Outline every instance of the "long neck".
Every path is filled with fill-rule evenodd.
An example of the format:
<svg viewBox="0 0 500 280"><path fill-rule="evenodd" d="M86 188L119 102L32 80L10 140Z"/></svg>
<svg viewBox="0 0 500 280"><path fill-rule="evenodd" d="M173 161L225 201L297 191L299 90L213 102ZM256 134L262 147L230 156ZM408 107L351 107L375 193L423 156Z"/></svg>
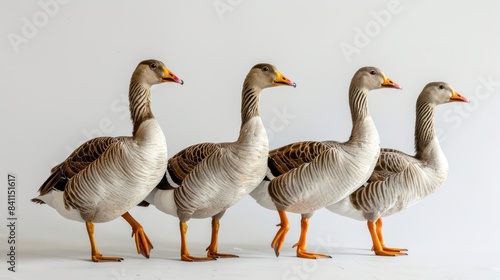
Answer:
<svg viewBox="0 0 500 280"><path fill-rule="evenodd" d="M363 119L367 116L369 116L368 106L367 101L367 94L366 90L358 88L355 84L351 84L349 91L349 101L351 116L353 123Z"/></svg>
<svg viewBox="0 0 500 280"><path fill-rule="evenodd" d="M243 88L242 93L241 116L241 129L252 117L259 116L259 101L261 89L257 87L253 86L249 82L245 82Z"/></svg>
<svg viewBox="0 0 500 280"><path fill-rule="evenodd" d="M153 114L151 110L151 99L150 86L136 82L133 79L130 84L129 93L129 105L133 127L133 136L135 137L138 129L143 122L149 119L154 118Z"/></svg>
<svg viewBox="0 0 500 280"><path fill-rule="evenodd" d="M434 112L435 107L426 102L420 100L417 102L416 111L415 138L415 143L416 157L420 159L425 159L429 158L431 150L427 149L429 145L433 140L436 137L434 125Z"/></svg>
<svg viewBox="0 0 500 280"><path fill-rule="evenodd" d="M349 102L353 127L352 128L351 135L349 141L371 141L375 138L372 137L377 137L378 141L378 135L375 127L373 123L370 119L366 120L369 115L367 100L367 90L358 87L354 84L351 84L349 91Z"/></svg>

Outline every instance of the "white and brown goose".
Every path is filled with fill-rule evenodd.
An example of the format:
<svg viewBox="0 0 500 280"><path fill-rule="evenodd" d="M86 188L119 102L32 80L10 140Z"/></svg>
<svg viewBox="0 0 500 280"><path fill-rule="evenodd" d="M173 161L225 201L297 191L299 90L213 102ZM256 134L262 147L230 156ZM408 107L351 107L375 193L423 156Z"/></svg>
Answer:
<svg viewBox="0 0 500 280"><path fill-rule="evenodd" d="M162 62L155 60L146 60L139 63L132 76L129 90L129 103L133 128L132 137L100 137L92 139L84 143L78 148L63 162L52 169L49 177L39 189L39 196L31 200L36 203L47 204L55 209L64 217L76 221L85 222L91 245L91 261L121 261L120 257L105 257L100 254L94 240L94 223L107 222L121 216L132 226L138 252L148 257L152 245L142 227L128 212L132 208L142 201L161 180L164 176L166 170L167 148L165 137L151 110L151 85L167 82L184 83L165 67Z"/></svg>
<svg viewBox="0 0 500 280"><path fill-rule="evenodd" d="M433 82L426 85L419 96L416 103L415 147L417 152L414 156L392 149L381 149L381 153L375 168L367 183L341 201L325 208L335 213L360 220L366 220L373 244L373 249L377 255L387 256L406 255L406 249L385 247L382 231L382 218L399 212L438 190L444 183L447 177L448 169L448 163L441 149L434 127L434 114L436 106L450 102L469 102L466 98L455 92L449 84L442 82Z"/></svg>
<svg viewBox="0 0 500 280"><path fill-rule="evenodd" d="M186 148L169 159L166 176L154 191L147 197L146 202L153 204L160 210L168 214L179 217L180 222L181 244L181 259L185 261L194 261L213 260L219 257L238 257L234 255L218 253L218 238L219 220L227 209L239 201L256 187L264 178L267 170L268 138L259 114L259 102L261 91L266 88L282 85L286 85L296 87L294 83L278 72L274 66L269 64L258 64L251 68L243 84L241 111L241 125L239 137L235 142L227 143L207 143L197 144ZM206 218L212 216L212 231L211 242L207 250L207 257L194 257L189 254L186 238L187 228L187 221L191 218Z"/></svg>
<svg viewBox="0 0 500 280"><path fill-rule="evenodd" d="M309 219L315 211L338 201L347 196L368 179L375 165L380 152L379 137L376 128L369 113L367 100L369 91L381 88L396 88L400 90L400 86L389 79L377 67L363 67L356 72L352 79L349 91L349 102L353 126L349 140L345 142L328 141L318 142L311 141L294 143L271 151L268 158L269 171L267 177L271 181L264 181L250 194L261 205L269 209L278 210L280 218L280 228L272 242L272 246L278 256L289 228L286 212L292 212L302 214L300 240L293 246L297 248L297 257L309 258L331 257L327 255L307 252L306 247L306 236L308 228Z"/></svg>

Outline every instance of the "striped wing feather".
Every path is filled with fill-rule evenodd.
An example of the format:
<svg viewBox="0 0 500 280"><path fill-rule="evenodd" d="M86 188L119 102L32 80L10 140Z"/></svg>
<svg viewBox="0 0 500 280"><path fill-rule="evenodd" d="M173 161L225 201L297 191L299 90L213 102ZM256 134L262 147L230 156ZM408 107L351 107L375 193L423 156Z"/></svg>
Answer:
<svg viewBox="0 0 500 280"><path fill-rule="evenodd" d="M88 167L91 163L96 161L104 152L114 144L124 140L120 137L100 137L89 140L81 145L63 162L51 169L52 173L39 189L40 195L44 195L55 189L62 191L64 192L67 181L75 175Z"/></svg>
<svg viewBox="0 0 500 280"><path fill-rule="evenodd" d="M388 187L392 185L390 182L390 178L394 178L400 174L408 172L408 169L417 161L414 157L394 149L382 149L377 163L373 172L367 183L358 189L349 196L351 202L356 209L364 211L367 219L374 220L381 215L379 212L387 207L387 203L391 204L393 201L390 199L391 195L391 191Z"/></svg>
<svg viewBox="0 0 500 280"><path fill-rule="evenodd" d="M407 169L411 162L414 158L409 155L394 149L381 149L381 153L378 160L373 172L368 182L383 181L390 177L403 172Z"/></svg>
<svg viewBox="0 0 500 280"><path fill-rule="evenodd" d="M293 169L297 168L302 165L310 162L325 151L331 148L339 142L331 141L318 142L314 141L305 141L303 142L297 142L275 149L269 152L268 163L269 168L274 177L277 177L288 172Z"/></svg>
<svg viewBox="0 0 500 280"><path fill-rule="evenodd" d="M190 172L191 173L196 166L206 158L217 151L224 147L225 143L201 143L186 148L174 155L168 162L167 171L175 184L181 185L182 182ZM174 188L164 178L156 188L163 189L170 189Z"/></svg>

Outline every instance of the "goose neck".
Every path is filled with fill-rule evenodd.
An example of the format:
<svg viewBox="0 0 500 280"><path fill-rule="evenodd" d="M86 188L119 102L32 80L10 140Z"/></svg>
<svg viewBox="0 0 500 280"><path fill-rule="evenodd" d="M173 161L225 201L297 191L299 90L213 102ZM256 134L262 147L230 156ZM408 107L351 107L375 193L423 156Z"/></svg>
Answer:
<svg viewBox="0 0 500 280"><path fill-rule="evenodd" d="M259 111L259 102L261 89L257 87L249 85L248 83L245 83L242 92L241 116L241 129L248 121L254 117L260 116Z"/></svg>
<svg viewBox="0 0 500 280"><path fill-rule="evenodd" d="M131 115L131 119L133 124L133 136L135 137L140 126L144 121L154 118L153 114L151 110L151 86L141 83L132 80L130 84L129 93L129 107Z"/></svg>
<svg viewBox="0 0 500 280"><path fill-rule="evenodd" d="M432 149L429 149L432 143L436 140L436 136L434 124L434 117L435 107L430 104L426 102L419 101L417 102L416 111L415 136L415 143L416 157L420 159L427 159L431 157L435 148L440 149L439 145L438 145Z"/></svg>
<svg viewBox="0 0 500 280"><path fill-rule="evenodd" d="M349 91L349 102L351 114L352 119L353 123L358 122L369 115L367 99L368 90L364 89L365 88L360 88L355 85L351 85Z"/></svg>
<svg viewBox="0 0 500 280"><path fill-rule="evenodd" d="M352 122L352 129L350 138L348 142L355 143L375 143L379 144L379 136L374 123L371 118L368 110L367 97L368 90L351 85L349 93L349 103L351 112Z"/></svg>

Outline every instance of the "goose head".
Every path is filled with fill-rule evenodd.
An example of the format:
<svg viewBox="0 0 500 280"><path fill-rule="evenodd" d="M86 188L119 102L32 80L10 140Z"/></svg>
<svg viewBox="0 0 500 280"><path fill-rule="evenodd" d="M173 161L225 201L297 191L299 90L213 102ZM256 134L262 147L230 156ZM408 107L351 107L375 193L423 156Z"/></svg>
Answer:
<svg viewBox="0 0 500 280"><path fill-rule="evenodd" d="M296 84L287 78L274 67L273 65L265 63L254 65L247 76L246 81L253 83L253 85L261 89L270 87L279 86L283 85L296 87Z"/></svg>
<svg viewBox="0 0 500 280"><path fill-rule="evenodd" d="M435 106L446 103L453 102L469 102L469 100L458 93L446 82L432 82L427 84L424 88L419 96L418 101L428 103Z"/></svg>
<svg viewBox="0 0 500 280"><path fill-rule="evenodd" d="M184 81L179 78L172 72L168 69L165 66L161 61L151 59L149 60L145 60L139 63L132 76L132 79L138 82L150 85L160 84L166 82L173 82L178 83L182 85Z"/></svg>
<svg viewBox="0 0 500 280"><path fill-rule="evenodd" d="M375 67L362 67L355 73L352 80L353 84L356 84L358 87L363 88L369 91L382 88L392 88L401 89L401 86L394 82L390 79L379 69Z"/></svg>

